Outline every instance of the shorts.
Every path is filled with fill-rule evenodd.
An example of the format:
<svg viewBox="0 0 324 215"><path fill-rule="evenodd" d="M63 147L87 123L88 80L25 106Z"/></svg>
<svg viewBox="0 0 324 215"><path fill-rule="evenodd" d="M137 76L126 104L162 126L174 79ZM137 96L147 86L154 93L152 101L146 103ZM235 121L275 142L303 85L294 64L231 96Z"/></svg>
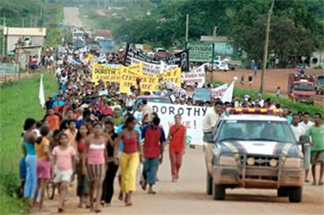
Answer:
<svg viewBox="0 0 324 215"><path fill-rule="evenodd" d="M21 181L25 181L26 180L27 170L25 161L25 157L24 157L20 159L19 166L19 176Z"/></svg>
<svg viewBox="0 0 324 215"><path fill-rule="evenodd" d="M105 164L87 164L88 175L89 181L98 180L99 180L103 181L105 177L106 168Z"/></svg>
<svg viewBox="0 0 324 215"><path fill-rule="evenodd" d="M312 150L311 155L312 164L315 165L318 163L324 163L324 151L313 151Z"/></svg>
<svg viewBox="0 0 324 215"><path fill-rule="evenodd" d="M73 171L71 170L67 170L63 171L57 170L56 173L56 175L53 181L55 183L59 183L64 181L66 182L70 182L71 180L72 174L73 176Z"/></svg>
<svg viewBox="0 0 324 215"><path fill-rule="evenodd" d="M46 160L40 160L42 161L37 161L36 171L37 175L37 178L40 179L50 179L51 175L51 165L50 161Z"/></svg>

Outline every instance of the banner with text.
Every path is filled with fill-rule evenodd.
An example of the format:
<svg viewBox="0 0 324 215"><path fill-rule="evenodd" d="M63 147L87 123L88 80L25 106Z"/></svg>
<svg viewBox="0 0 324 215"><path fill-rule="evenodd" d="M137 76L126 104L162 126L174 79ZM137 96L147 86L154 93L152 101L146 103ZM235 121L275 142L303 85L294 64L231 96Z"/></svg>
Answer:
<svg viewBox="0 0 324 215"><path fill-rule="evenodd" d="M181 115L183 124L187 129L187 135L186 139L187 145L191 144L196 145L202 145L203 143L202 139L203 139L202 125L205 114L206 116L207 107L191 106L187 106L172 104L152 103L147 104L151 107L153 112L156 112L161 120L161 125L163 126L166 136L168 135L170 126L174 124L174 115L178 114Z"/></svg>
<svg viewBox="0 0 324 215"><path fill-rule="evenodd" d="M183 84L184 82L188 85L195 85L193 84L198 83L198 86L203 86L201 85L205 84L205 67L203 66L201 66L197 68L192 70L191 72L187 73L182 73L182 80Z"/></svg>
<svg viewBox="0 0 324 215"><path fill-rule="evenodd" d="M98 83L100 79L101 80L106 83L107 82L111 83L112 82L120 82L120 68L118 67L109 67L104 65L98 64L93 64L92 67L92 81L96 83Z"/></svg>
<svg viewBox="0 0 324 215"><path fill-rule="evenodd" d="M209 43L189 43L188 45L189 51L190 61L195 62L211 62L212 60L213 44Z"/></svg>

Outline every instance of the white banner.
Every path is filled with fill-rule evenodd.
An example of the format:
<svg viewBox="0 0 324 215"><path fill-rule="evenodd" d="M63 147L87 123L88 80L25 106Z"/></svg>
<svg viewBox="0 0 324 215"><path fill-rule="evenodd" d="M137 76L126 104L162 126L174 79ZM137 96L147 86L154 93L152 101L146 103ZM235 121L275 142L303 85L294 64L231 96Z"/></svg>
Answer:
<svg viewBox="0 0 324 215"><path fill-rule="evenodd" d="M222 97L222 102L232 102L233 93L234 89L234 85L235 81L234 80L228 88L227 88Z"/></svg>
<svg viewBox="0 0 324 215"><path fill-rule="evenodd" d="M226 84L224 84L218 87L211 90L211 97L218 98L222 98L224 94L228 87L228 86L227 82Z"/></svg>
<svg viewBox="0 0 324 215"><path fill-rule="evenodd" d="M141 63L143 63L143 73L146 75L153 75L160 74L162 72L169 70L169 69L178 68L178 65L168 65L163 62L160 63L162 64L154 64L145 62L134 58L130 58L131 60L131 65Z"/></svg>
<svg viewBox="0 0 324 215"><path fill-rule="evenodd" d="M203 145L203 138L202 125L204 117L207 111L207 107L192 106L188 106L172 104L152 103L148 103L151 108L153 112L156 112L161 120L161 125L163 126L166 136L168 135L170 126L174 124L174 116L179 113L182 117L182 123L187 129L187 135L186 139L187 145L191 144L196 145Z"/></svg>
<svg viewBox="0 0 324 215"><path fill-rule="evenodd" d="M193 71L195 72L183 73L182 74L182 83L184 83L184 82L188 85L195 85L193 84L198 83L198 86L203 86L201 85L205 84L205 73L204 71L200 72L197 72Z"/></svg>

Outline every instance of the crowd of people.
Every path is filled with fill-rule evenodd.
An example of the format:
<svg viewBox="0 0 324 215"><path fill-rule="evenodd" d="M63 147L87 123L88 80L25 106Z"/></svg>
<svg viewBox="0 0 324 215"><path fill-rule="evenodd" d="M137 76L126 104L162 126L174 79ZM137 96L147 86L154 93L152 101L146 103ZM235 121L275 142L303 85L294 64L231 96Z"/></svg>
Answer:
<svg viewBox="0 0 324 215"><path fill-rule="evenodd" d="M79 199L79 207L87 206L91 211L100 212L100 205L110 204L114 193L114 180L117 176L120 187L118 199L125 202L125 206L131 206L133 201L133 194L136 189L136 180L138 176L138 170L141 169L140 183L142 190L147 190L149 194L157 194L153 188L158 180L157 175L159 167L163 161L163 152L168 146L171 164L171 179L173 183L179 180L179 174L186 145L186 127L181 124L181 115L174 115L174 124L169 128L164 128L160 125L161 121L157 113L152 112L146 99L139 104L135 112L130 111L130 107L134 105L136 97L142 94L149 95L153 92L142 92L140 86L140 79L137 80L137 86L132 86L129 94L120 94L118 83L105 83L100 80L98 84L92 83L90 70L91 62L87 53L81 53L71 58L78 58L82 63L78 65L70 63L69 56L59 56L56 60L55 76L58 83L58 91L48 98L45 104L46 113L43 119L37 121L31 118L26 119L22 135L24 156L20 161L21 193L26 198L33 198L33 204L40 210L46 210L43 206L44 197L47 181L52 180L58 185L60 198L57 212L64 212L70 184L77 178L76 192ZM301 113L290 115L288 109L277 104L270 99L263 99L260 94L256 101L247 95L242 99L233 97L232 102L223 103L216 98L203 102L195 102L192 97L169 88L163 85L161 91L164 96L168 96L174 104L207 106L216 111L209 111L204 120L204 132L210 132L225 109L229 107L264 107L269 109L282 108L281 114L291 125L297 139L304 134L311 136L313 144L304 146L303 151L310 166L311 154L313 158L312 174L316 185L315 169L316 163L321 162L321 168L319 184L323 184L323 161L324 142L322 132L324 128L321 122L321 114L314 114L315 124L309 121L309 113ZM183 83L181 89L186 90L193 88ZM213 88L212 84L204 84L204 88ZM103 96L99 93L103 91L107 91ZM165 135L165 129L168 129L168 136Z"/></svg>

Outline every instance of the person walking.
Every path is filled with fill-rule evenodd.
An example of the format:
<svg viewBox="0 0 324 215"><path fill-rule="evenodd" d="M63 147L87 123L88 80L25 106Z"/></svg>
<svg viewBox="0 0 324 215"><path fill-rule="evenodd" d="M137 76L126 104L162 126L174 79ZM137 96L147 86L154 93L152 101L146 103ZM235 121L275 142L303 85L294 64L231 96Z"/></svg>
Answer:
<svg viewBox="0 0 324 215"><path fill-rule="evenodd" d="M77 181L77 195L79 198L79 203L78 208L82 208L84 202L86 203L86 207L89 208L89 200L88 193L89 195L88 181L87 177L83 172L83 168L82 157L84 149L84 142L87 137L89 133L89 131L87 125L83 124L81 124L77 133L75 140L75 145L77 149L76 151L77 153L76 159L77 163L76 165Z"/></svg>
<svg viewBox="0 0 324 215"><path fill-rule="evenodd" d="M163 157L163 147L166 140L165 135L163 128L159 126L160 122L160 118L154 117L151 124L146 126L142 130L142 138L144 142L143 145L143 153L145 158L143 170L143 174L142 189L145 191L148 183L149 187L148 194L156 194L156 192L152 189L156 181L157 170L159 165L159 162L162 163Z"/></svg>
<svg viewBox="0 0 324 215"><path fill-rule="evenodd" d="M37 198L40 191L40 198L38 208L39 211L47 211L47 210L43 208L44 196L45 190L47 185L47 181L51 178L51 159L49 145L50 147L49 138L50 130L48 126L43 126L40 130L41 137L36 140L35 148L37 157L37 166L36 170L37 176L37 186L35 191L33 203L34 207L35 207L37 203Z"/></svg>
<svg viewBox="0 0 324 215"><path fill-rule="evenodd" d="M280 87L278 86L275 92L276 97L279 98L281 93Z"/></svg>
<svg viewBox="0 0 324 215"><path fill-rule="evenodd" d="M107 159L108 165L108 169L107 169L105 178L103 183L102 190L101 204L105 207L105 204L111 204L112 197L114 193L114 181L116 174L118 170L118 159L114 155L115 148L117 147L118 143L117 144L118 138L117 140L118 136L115 132L114 129L114 125L112 121L106 121L105 124L105 134L109 136L111 139L111 141L108 141L107 146L107 153L108 157Z"/></svg>
<svg viewBox="0 0 324 215"><path fill-rule="evenodd" d="M309 171L311 168L311 146L309 143L305 143L304 145L303 143L303 148L305 164L305 182L309 182L308 175L309 175ZM299 126L301 126L305 132L311 127L315 124L314 123L310 121L310 116L308 112L305 112L303 115L303 121L299 123Z"/></svg>
<svg viewBox="0 0 324 215"><path fill-rule="evenodd" d="M99 208L100 199L102 194L102 186L103 180L104 182L107 160L107 156L106 145L107 141L111 141L111 138L103 135L103 128L101 124L97 122L93 127L93 133L88 136L85 141L85 145L83 153L83 173L88 175L89 181L89 189L90 207L90 211L98 213L102 211ZM96 192L96 201L94 206L94 195Z"/></svg>
<svg viewBox="0 0 324 215"><path fill-rule="evenodd" d="M251 73L248 77L249 85L251 88L253 81L253 76Z"/></svg>
<svg viewBox="0 0 324 215"><path fill-rule="evenodd" d="M52 152L53 156L53 165L57 165L57 169L55 173L55 177L53 181L55 183L59 183L59 192L60 196L59 200L58 213L60 213L64 212L64 207L67 196L67 192L68 192L67 188L69 182L74 180L75 166L75 157L76 153L74 148L70 146L69 145L69 138L66 133L61 133L59 137L59 145L54 148Z"/></svg>
<svg viewBox="0 0 324 215"><path fill-rule="evenodd" d="M177 114L177 115L174 116L175 124L170 127L170 130L168 135L169 149L170 160L171 164L171 168L172 182L176 182L179 178L179 173L182 163L182 159L184 152L185 154L186 142L186 127L182 124L181 123L181 116Z"/></svg>
<svg viewBox="0 0 324 215"><path fill-rule="evenodd" d="M120 156L121 180L121 188L122 192L126 194L125 198L125 202L126 206L132 206L132 194L136 189L136 175L139 164L139 161L143 161L141 146L139 140L139 132L135 131L134 129L137 123L135 118L133 116L129 116L126 120L124 128L120 133L118 139L123 141L123 150ZM115 148L115 157L117 157L117 151ZM119 140L118 143L119 145Z"/></svg>
<svg viewBox="0 0 324 215"><path fill-rule="evenodd" d="M24 198L33 198L35 193L35 191L37 184L37 177L36 170L37 160L35 148L35 142L37 138L37 136L35 132L32 131L36 128L36 120L31 118L29 118L25 120L24 129L25 133L23 137L24 146L26 151L26 156L25 161L27 173L26 174L26 179L24 189Z"/></svg>
<svg viewBox="0 0 324 215"><path fill-rule="evenodd" d="M319 181L318 185L323 185L324 164L324 125L321 124L322 117L320 113L316 113L314 116L314 126L310 127L306 132L306 136L307 135L311 137L311 144L312 146L311 151L312 169L313 181L313 185L317 185L316 176L316 167L319 162L320 164L320 172Z"/></svg>
<svg viewBox="0 0 324 215"><path fill-rule="evenodd" d="M69 138L69 145L73 147L74 149L75 147L75 141L78 130L76 128L76 120L72 119L69 121L68 122L68 127L64 132Z"/></svg>

